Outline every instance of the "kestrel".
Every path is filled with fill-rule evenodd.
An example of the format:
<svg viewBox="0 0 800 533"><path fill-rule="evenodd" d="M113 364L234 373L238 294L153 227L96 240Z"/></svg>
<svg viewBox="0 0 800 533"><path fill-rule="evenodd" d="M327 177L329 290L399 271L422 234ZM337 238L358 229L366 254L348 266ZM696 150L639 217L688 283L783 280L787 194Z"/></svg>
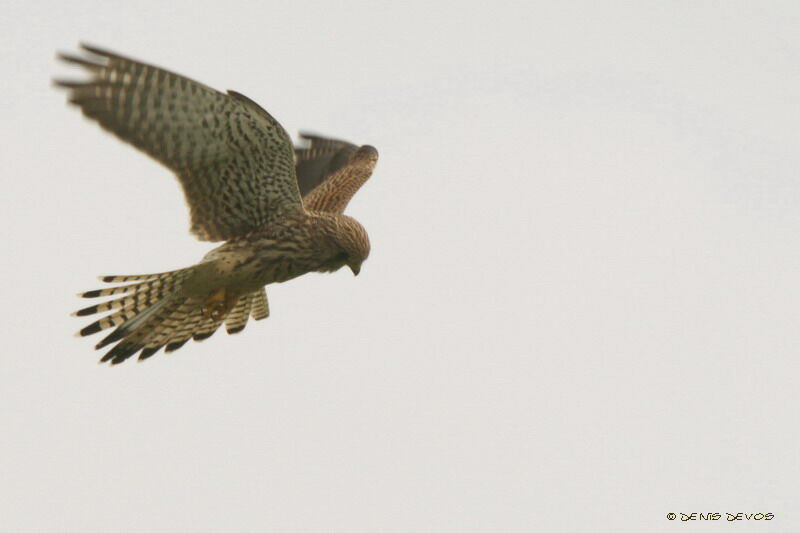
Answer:
<svg viewBox="0 0 800 533"><path fill-rule="evenodd" d="M113 331L97 344L96 350L117 343L102 357L101 362L119 363L137 354L140 361L150 357L164 347L166 352L174 351L191 339L200 341L212 335L224 323L229 335L243 330L250 316L256 321L269 316L265 285L283 282L310 272L333 272L346 265L357 275L371 248L366 231L357 221L343 214L350 199L371 175L378 159L377 149L310 135L301 135L304 145L294 148L286 131L269 113L247 97L234 91L223 93L169 71L83 44L83 57L61 54L61 60L84 67L92 75L86 82L56 81L56 85L69 89L69 100L104 128L159 161L175 173L181 183L191 215L191 231L202 241L227 241L204 256L200 263L183 269L155 274L101 277L102 282L127 284L80 293L83 298L119 296L114 299L76 311L75 316L112 312L79 331L81 337L114 327Z"/></svg>

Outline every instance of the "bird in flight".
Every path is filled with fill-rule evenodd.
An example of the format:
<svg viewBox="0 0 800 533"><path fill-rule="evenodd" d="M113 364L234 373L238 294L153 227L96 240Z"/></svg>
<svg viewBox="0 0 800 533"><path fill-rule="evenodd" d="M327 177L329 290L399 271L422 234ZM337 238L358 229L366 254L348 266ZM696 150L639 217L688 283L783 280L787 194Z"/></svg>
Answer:
<svg viewBox="0 0 800 533"><path fill-rule="evenodd" d="M363 225L343 213L350 199L372 174L379 156L375 148L301 133L302 145L295 148L287 132L271 115L248 97L233 91L223 93L172 72L94 47L82 45L83 55L59 54L60 59L87 69L91 78L80 82L56 80L55 84L68 90L69 101L105 129L144 152L173 171L181 183L190 212L191 230L200 240L226 242L208 253L198 264L183 269L148 275L103 276L99 279L117 286L80 293L85 298L113 296L117 298L77 310L76 317L111 312L80 330L80 337L115 328L95 346L98 350L116 343L100 360L116 365L137 354L140 361L150 357L164 347L166 352L174 351L191 339L199 341L211 336L223 323L229 335L243 330L250 317L257 321L270 315L264 285L286 281L310 272L333 272L346 265L357 275L371 248Z"/></svg>

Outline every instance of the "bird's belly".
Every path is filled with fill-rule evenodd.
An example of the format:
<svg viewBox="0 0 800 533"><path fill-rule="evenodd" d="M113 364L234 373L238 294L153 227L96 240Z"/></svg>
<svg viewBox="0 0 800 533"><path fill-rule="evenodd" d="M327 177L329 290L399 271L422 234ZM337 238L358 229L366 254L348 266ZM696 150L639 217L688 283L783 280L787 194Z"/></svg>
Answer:
<svg viewBox="0 0 800 533"><path fill-rule="evenodd" d="M208 269L204 276L205 286L223 287L242 294L256 290L268 284L284 282L300 276L314 269L311 263L309 251L295 247L286 250L278 243L270 239L254 240L247 246L243 246L239 243L228 243L210 252L205 258Z"/></svg>

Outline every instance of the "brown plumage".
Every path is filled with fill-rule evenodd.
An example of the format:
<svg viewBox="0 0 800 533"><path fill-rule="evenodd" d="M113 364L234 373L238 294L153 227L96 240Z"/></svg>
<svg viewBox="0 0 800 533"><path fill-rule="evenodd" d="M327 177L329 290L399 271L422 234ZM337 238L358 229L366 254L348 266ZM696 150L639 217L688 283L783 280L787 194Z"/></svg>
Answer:
<svg viewBox="0 0 800 533"><path fill-rule="evenodd" d="M139 360L150 357L163 347L168 352L178 349L190 339L204 340L224 324L229 335L242 331L250 318L258 321L270 315L264 285L286 281L309 272L333 272L346 265L357 275L370 250L367 233L357 221L343 214L346 205L371 174L377 162L377 151L371 146L358 147L342 141L305 134L301 136L306 144L294 149L287 133L271 115L245 96L231 91L225 94L171 72L84 44L85 56L60 55L62 60L85 67L92 76L86 82L56 81L57 85L69 89L69 100L102 127L164 164L175 173L182 185L191 214L192 230L201 240L228 241L207 254L199 264L184 269L157 274L132 276L104 276L101 280L124 285L81 293L82 298L114 296L118 298L78 310L75 316L110 313L80 330L81 336L116 328L96 345L98 349L117 343L100 360L117 364L139 353Z"/></svg>

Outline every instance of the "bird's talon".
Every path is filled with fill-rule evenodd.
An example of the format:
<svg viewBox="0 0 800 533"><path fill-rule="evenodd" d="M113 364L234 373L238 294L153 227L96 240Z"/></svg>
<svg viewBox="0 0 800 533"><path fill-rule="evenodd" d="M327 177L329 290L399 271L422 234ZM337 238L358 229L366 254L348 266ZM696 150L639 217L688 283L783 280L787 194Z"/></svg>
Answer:
<svg viewBox="0 0 800 533"><path fill-rule="evenodd" d="M204 316L214 321L218 321L224 318L232 309L238 300L238 296L228 293L223 287L212 292L203 303L201 311Z"/></svg>

